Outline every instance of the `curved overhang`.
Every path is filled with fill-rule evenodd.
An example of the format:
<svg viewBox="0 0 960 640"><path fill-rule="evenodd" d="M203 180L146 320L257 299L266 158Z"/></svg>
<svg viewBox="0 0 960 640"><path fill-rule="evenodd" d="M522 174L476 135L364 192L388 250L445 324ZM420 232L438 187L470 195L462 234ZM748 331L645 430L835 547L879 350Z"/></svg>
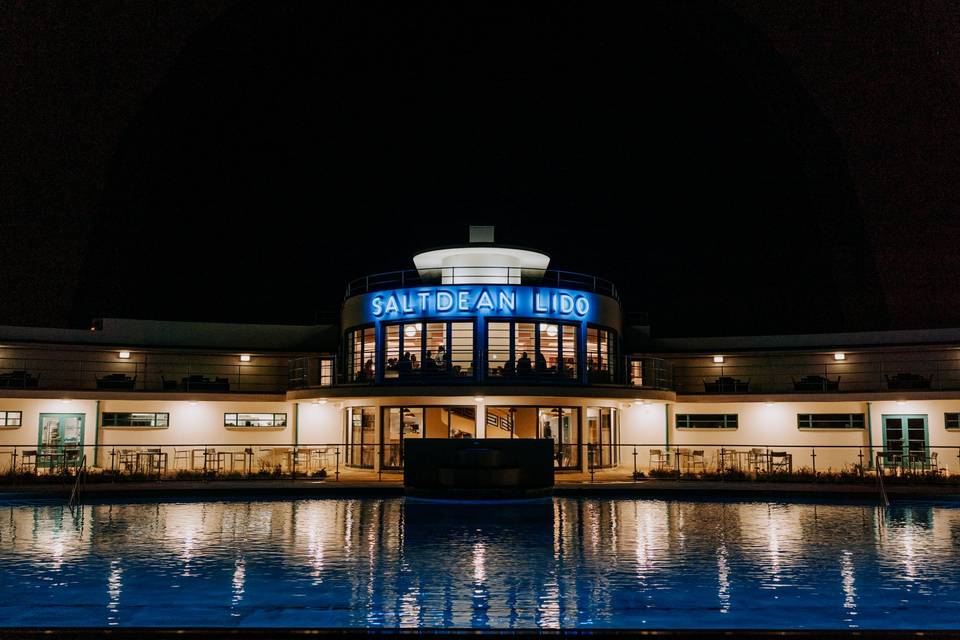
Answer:
<svg viewBox="0 0 960 640"><path fill-rule="evenodd" d="M522 276L546 271L551 258L546 254L528 249L476 243L470 245L435 249L417 254L413 259L415 265L421 276L439 273L443 284L476 283L519 283Z"/></svg>

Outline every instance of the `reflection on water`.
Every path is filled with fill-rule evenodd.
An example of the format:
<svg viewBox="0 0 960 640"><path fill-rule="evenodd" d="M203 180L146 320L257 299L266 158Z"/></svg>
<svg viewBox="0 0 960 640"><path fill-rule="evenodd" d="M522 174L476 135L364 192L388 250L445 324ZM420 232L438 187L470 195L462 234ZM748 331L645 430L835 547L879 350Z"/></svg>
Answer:
<svg viewBox="0 0 960 640"><path fill-rule="evenodd" d="M746 503L558 499L508 505L468 505L372 499L86 505L75 516L62 506L0 506L0 625L170 625L460 627L811 627L956 627L955 609L960 603L960 508L912 504L883 511L871 506Z"/></svg>

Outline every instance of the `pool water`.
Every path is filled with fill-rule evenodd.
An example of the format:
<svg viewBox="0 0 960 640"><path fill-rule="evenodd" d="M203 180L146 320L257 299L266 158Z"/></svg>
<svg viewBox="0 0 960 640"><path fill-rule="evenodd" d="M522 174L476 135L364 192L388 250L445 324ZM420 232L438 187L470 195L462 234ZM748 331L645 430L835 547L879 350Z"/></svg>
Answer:
<svg viewBox="0 0 960 640"><path fill-rule="evenodd" d="M558 498L519 504L499 505L417 502L399 498L103 504L85 505L74 514L62 505L0 505L0 626L205 626L565 628L958 628L960 617L960 507L916 503L883 510L871 505Z"/></svg>

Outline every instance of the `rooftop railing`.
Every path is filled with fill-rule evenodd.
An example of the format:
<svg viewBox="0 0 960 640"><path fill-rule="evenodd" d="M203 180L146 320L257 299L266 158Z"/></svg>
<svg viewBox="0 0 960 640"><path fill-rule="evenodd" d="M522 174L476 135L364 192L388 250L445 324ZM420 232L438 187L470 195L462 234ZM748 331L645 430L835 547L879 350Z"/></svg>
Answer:
<svg viewBox="0 0 960 640"><path fill-rule="evenodd" d="M960 390L960 358L922 357L911 353L908 357L865 361L839 361L826 363L792 362L785 356L781 362L771 357L767 362L710 364L686 364L683 359L674 360L673 367L675 389L678 394L725 394L857 393L889 391L898 392Z"/></svg>
<svg viewBox="0 0 960 640"><path fill-rule="evenodd" d="M548 269L536 269L516 267L471 266L457 266L423 270L402 270L369 275L351 281L346 287L345 298L382 290L429 286L480 284L509 284L525 286L539 286L571 289L601 294L619 300L619 293L615 285L609 280L595 276L573 272Z"/></svg>

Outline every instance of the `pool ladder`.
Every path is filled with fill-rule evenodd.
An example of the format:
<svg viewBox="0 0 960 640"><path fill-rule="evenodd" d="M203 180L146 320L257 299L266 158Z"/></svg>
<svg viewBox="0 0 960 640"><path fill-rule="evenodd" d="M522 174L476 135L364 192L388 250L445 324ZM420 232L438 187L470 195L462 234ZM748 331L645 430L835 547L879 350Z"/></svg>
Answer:
<svg viewBox="0 0 960 640"><path fill-rule="evenodd" d="M890 502L885 487L883 477L882 456L883 454L878 452L876 455L876 469L880 494L884 507L890 507Z"/></svg>
<svg viewBox="0 0 960 640"><path fill-rule="evenodd" d="M81 458L80 463L77 469L77 474L68 502L68 507L72 510L79 502L82 488L85 488L86 472L86 454L83 454Z"/></svg>

